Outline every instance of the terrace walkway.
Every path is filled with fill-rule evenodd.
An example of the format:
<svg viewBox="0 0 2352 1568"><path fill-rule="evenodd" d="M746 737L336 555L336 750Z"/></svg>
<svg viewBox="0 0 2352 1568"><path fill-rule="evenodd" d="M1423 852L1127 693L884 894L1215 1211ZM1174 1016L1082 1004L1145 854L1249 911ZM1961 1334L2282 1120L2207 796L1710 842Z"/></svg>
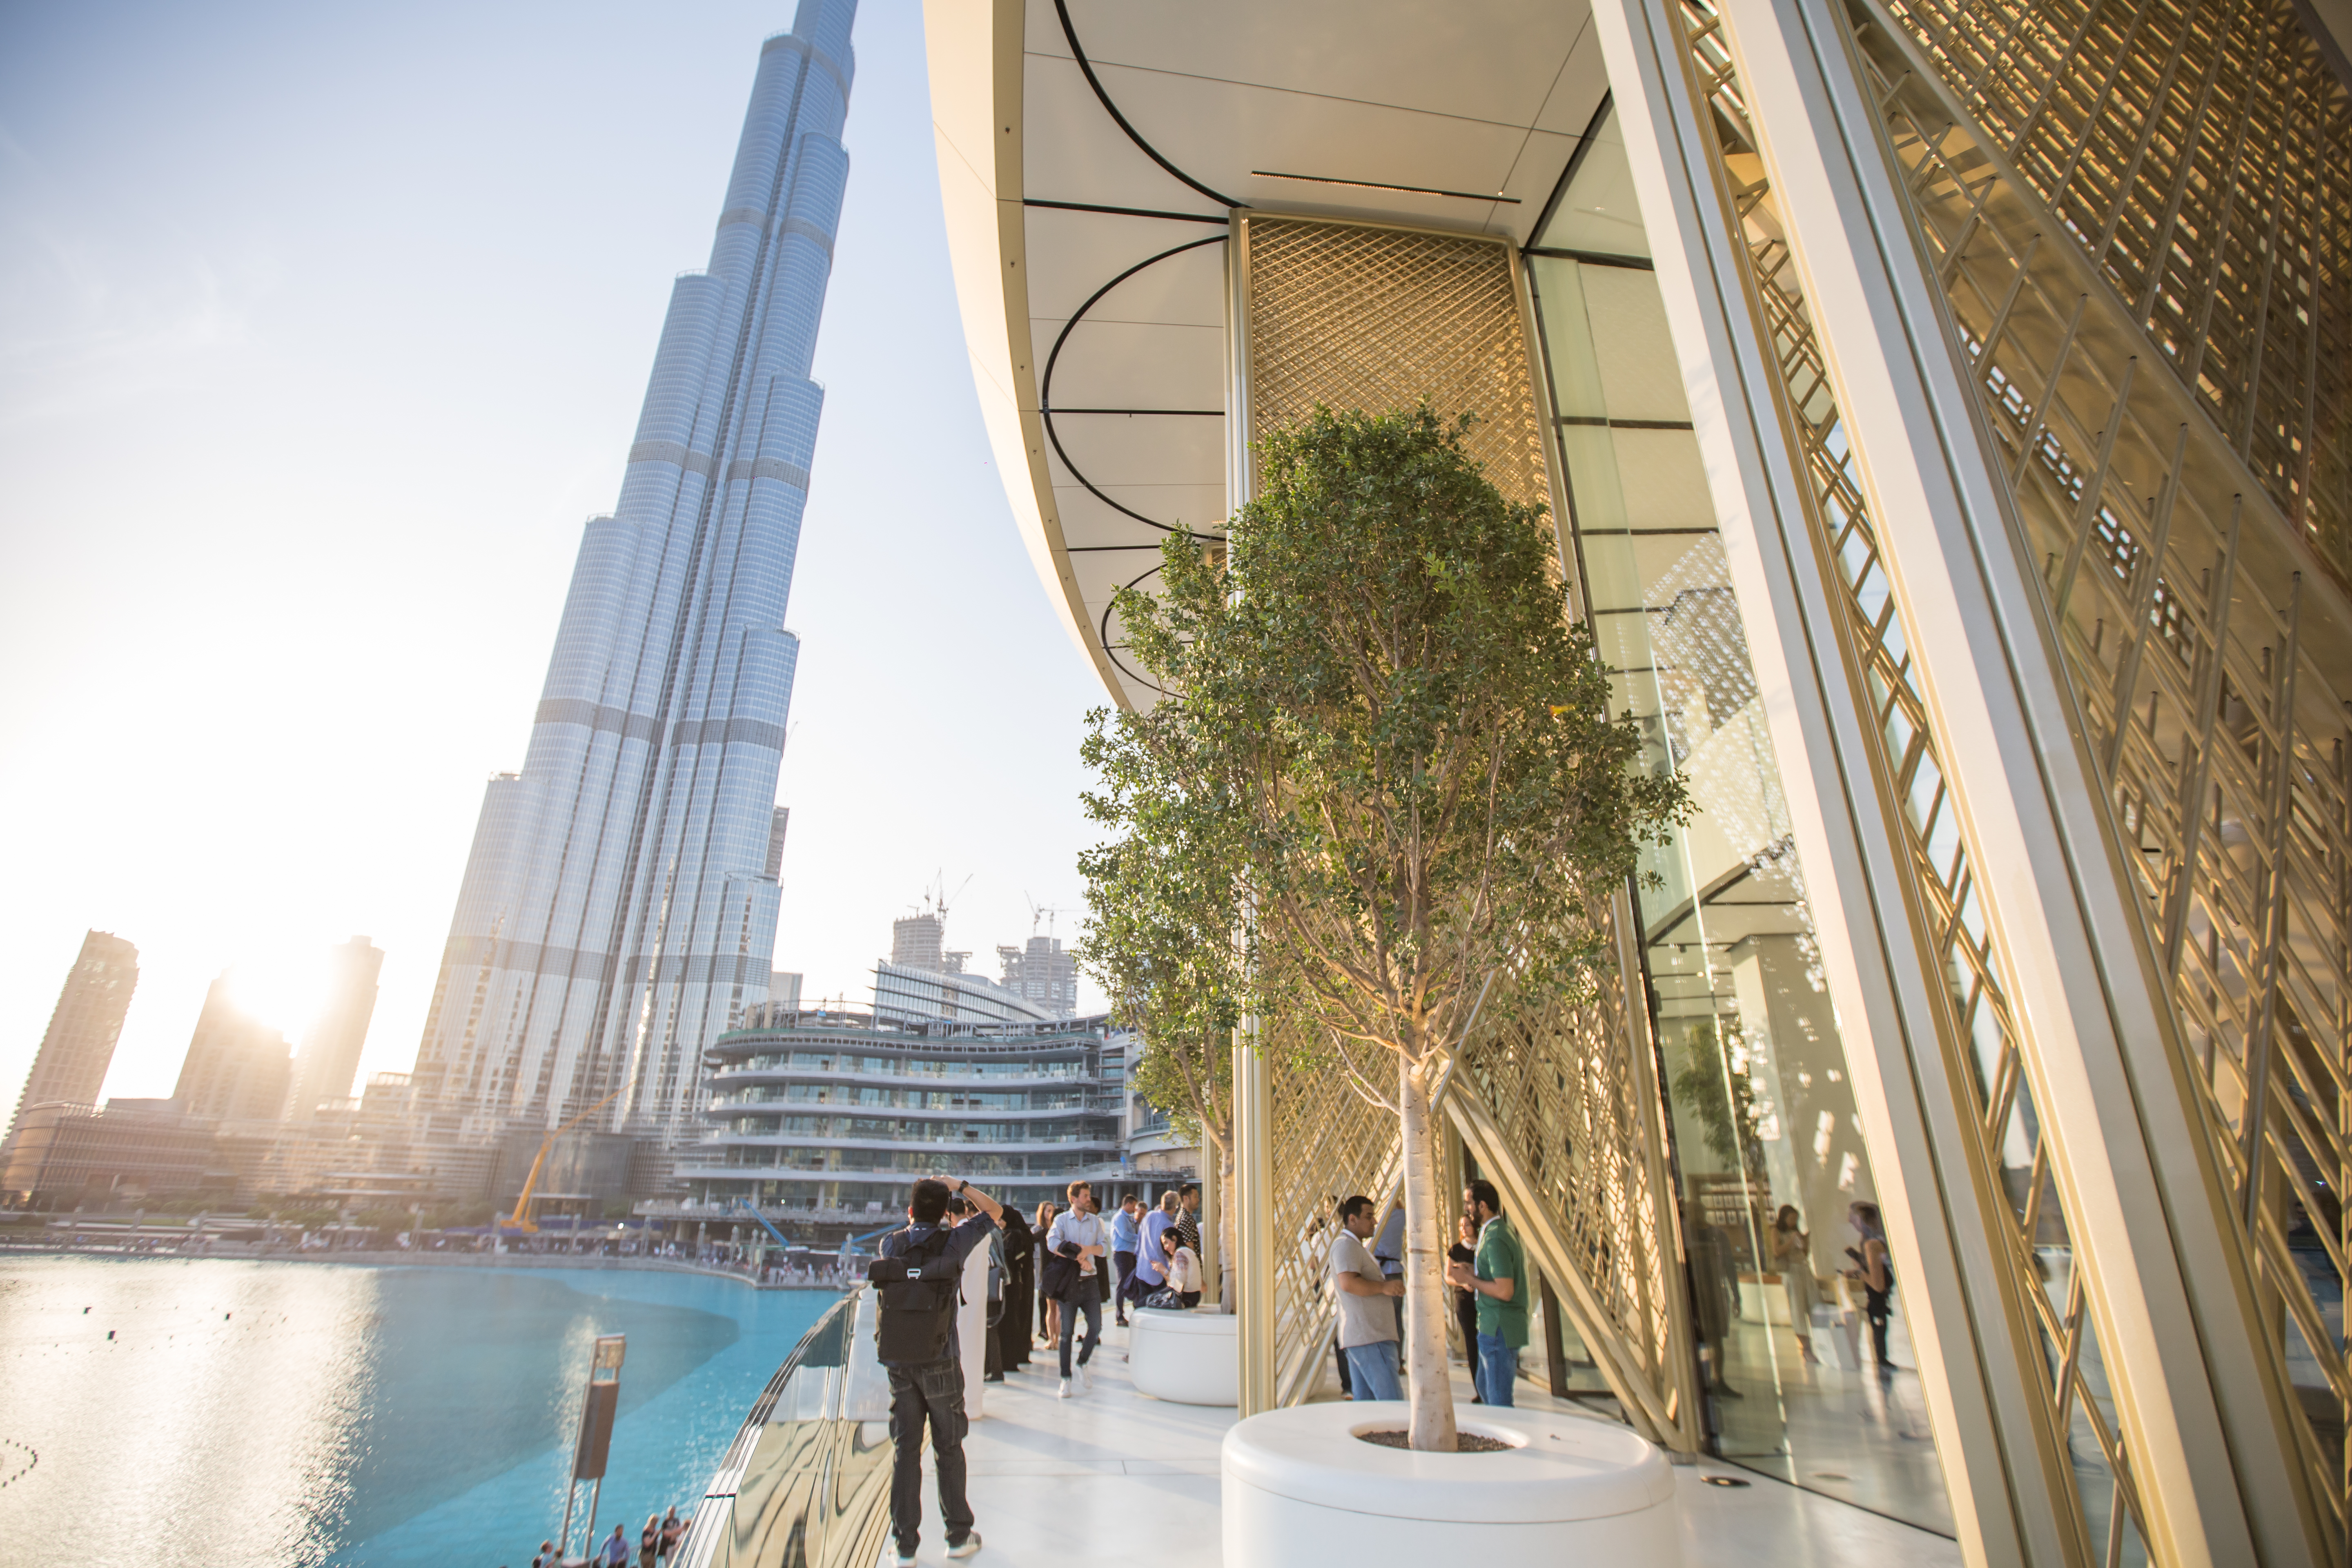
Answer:
<svg viewBox="0 0 2352 1568"><path fill-rule="evenodd" d="M1081 1562L1097 1568L1215 1568L1221 1560L1218 1445L1235 1417L1232 1410L1166 1404L1134 1393L1123 1358L1128 1331L1107 1326L1093 1393L1065 1402L1055 1399L1055 1367L1048 1357L986 1389L985 1413L967 1438L971 1498L985 1546L973 1566ZM1925 1568L1958 1568L1958 1543L1861 1509L1711 1460L1677 1469L1682 1528L1689 1568L1721 1563L1750 1568L1878 1568L1893 1562ZM927 1479L924 1536L919 1558L926 1566L945 1562L935 1495ZM1521 1383L1521 1405L1563 1407L1597 1420L1569 1402L1556 1402ZM1456 1402L1468 1409L1472 1391L1457 1368ZM1750 1482L1736 1489L1706 1484L1710 1475Z"/></svg>

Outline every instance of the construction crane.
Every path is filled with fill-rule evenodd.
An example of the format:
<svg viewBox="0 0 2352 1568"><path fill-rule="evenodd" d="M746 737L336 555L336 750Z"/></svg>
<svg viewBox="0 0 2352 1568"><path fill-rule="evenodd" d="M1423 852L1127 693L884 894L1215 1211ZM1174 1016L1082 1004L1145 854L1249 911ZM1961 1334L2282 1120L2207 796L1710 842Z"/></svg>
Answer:
<svg viewBox="0 0 2352 1568"><path fill-rule="evenodd" d="M789 1252L793 1245L782 1232L759 1213L755 1205L750 1199L739 1196L730 1201L729 1211L739 1208L770 1235L781 1251Z"/></svg>
<svg viewBox="0 0 2352 1568"><path fill-rule="evenodd" d="M537 1234L539 1228L531 1217L536 1183L547 1156L557 1140L600 1110L621 1091L615 1089L551 1133L542 1141L511 1215L500 1225L499 1229L513 1229L527 1234Z"/></svg>

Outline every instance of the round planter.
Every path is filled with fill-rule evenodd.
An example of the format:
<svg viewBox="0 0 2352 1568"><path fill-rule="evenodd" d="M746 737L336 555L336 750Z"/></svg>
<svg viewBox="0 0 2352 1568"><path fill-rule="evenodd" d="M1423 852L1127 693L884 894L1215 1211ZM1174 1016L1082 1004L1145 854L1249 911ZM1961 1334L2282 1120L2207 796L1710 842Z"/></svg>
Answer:
<svg viewBox="0 0 2352 1568"><path fill-rule="evenodd" d="M1190 1405L1234 1406L1237 1402L1237 1316L1208 1312L1139 1309L1130 1316L1129 1370L1137 1392L1160 1399Z"/></svg>
<svg viewBox="0 0 2352 1568"><path fill-rule="evenodd" d="M1503 1453L1441 1454L1388 1448L1362 1442L1357 1432L1407 1426L1410 1407L1402 1402L1343 1402L1287 1408L1250 1417L1229 1430L1221 1449L1224 1568L1292 1568L1300 1562L1467 1562L1484 1568L1557 1568L1563 1563L1607 1562L1631 1568L1678 1568L1682 1559L1673 1509L1675 1480L1664 1453L1623 1428L1548 1412L1465 1410L1456 1416L1460 1429L1512 1443Z"/></svg>

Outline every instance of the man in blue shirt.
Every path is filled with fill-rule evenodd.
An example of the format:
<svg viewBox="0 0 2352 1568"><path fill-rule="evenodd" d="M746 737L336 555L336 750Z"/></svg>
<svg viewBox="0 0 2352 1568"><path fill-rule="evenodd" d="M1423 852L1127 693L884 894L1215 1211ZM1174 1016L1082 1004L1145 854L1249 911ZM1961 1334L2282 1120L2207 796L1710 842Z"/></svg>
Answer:
<svg viewBox="0 0 2352 1568"><path fill-rule="evenodd" d="M1163 1287L1166 1281L1164 1268L1165 1255L1160 1245L1160 1236L1175 1225L1181 1199L1173 1188L1162 1193L1159 1206L1147 1215L1141 1226L1135 1272L1135 1295L1139 1303L1148 1294Z"/></svg>
<svg viewBox="0 0 2352 1568"><path fill-rule="evenodd" d="M1115 1321L1118 1326L1127 1326L1126 1310L1130 1300L1139 1241L1139 1220L1142 1211L1141 1200L1132 1193L1122 1198L1118 1213L1111 1219L1112 1252L1117 1272L1114 1294Z"/></svg>
<svg viewBox="0 0 2352 1568"><path fill-rule="evenodd" d="M890 1430L896 1450L891 1504L898 1568L914 1568L919 1536L922 1447L926 1425L929 1427L950 1559L969 1558L982 1544L966 1493L966 1463L961 1446L967 1426L960 1345L952 1316L949 1320L946 1356L913 1364L887 1363L891 1392ZM978 1211L949 1231L943 1262L954 1272L993 1234L1003 1211L996 1201L961 1179L940 1176L916 1182L908 1209L909 1226L883 1237L877 1252L885 1258L903 1255L941 1230L950 1196L962 1195Z"/></svg>
<svg viewBox="0 0 2352 1568"><path fill-rule="evenodd" d="M1072 1183L1066 1190L1071 1207L1053 1221L1045 1242L1048 1253L1074 1258L1077 1268L1069 1293L1061 1297L1063 1320L1060 1342L1060 1378L1056 1397L1072 1397L1072 1354L1082 1320L1086 1327L1086 1341L1076 1351L1077 1393L1091 1390L1091 1375L1087 1366L1100 1341L1102 1288L1105 1277L1101 1261L1108 1253L1111 1231L1096 1212L1091 1185L1084 1181Z"/></svg>

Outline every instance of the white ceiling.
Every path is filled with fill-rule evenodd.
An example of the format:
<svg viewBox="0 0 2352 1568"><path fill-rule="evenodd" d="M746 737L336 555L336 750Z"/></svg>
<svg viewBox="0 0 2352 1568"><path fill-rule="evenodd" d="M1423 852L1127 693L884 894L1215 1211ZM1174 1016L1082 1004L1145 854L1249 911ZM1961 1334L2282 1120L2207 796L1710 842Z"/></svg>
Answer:
<svg viewBox="0 0 2352 1568"><path fill-rule="evenodd" d="M1120 660L1121 637L1108 605L1119 586L1148 581L1170 531L1221 533L1225 504L1224 226L1230 204L1528 238L1608 87L1585 4L1464 0L1446 6L1375 0L1026 0L1013 38L1008 5L982 25L954 0L932 0L927 14L950 237L982 396L1012 402L991 419L1010 488L1034 553L1074 633L1122 701L1148 703L1151 688ZM1273 174L1425 188L1438 195L1268 177ZM1142 209L1154 217L1037 205L1041 202ZM958 195L957 177L992 186L989 204ZM992 166L982 136L1019 136L1017 163L999 141ZM956 228L994 224L987 247ZM1071 47L1071 34L1094 68L1098 94Z"/></svg>

